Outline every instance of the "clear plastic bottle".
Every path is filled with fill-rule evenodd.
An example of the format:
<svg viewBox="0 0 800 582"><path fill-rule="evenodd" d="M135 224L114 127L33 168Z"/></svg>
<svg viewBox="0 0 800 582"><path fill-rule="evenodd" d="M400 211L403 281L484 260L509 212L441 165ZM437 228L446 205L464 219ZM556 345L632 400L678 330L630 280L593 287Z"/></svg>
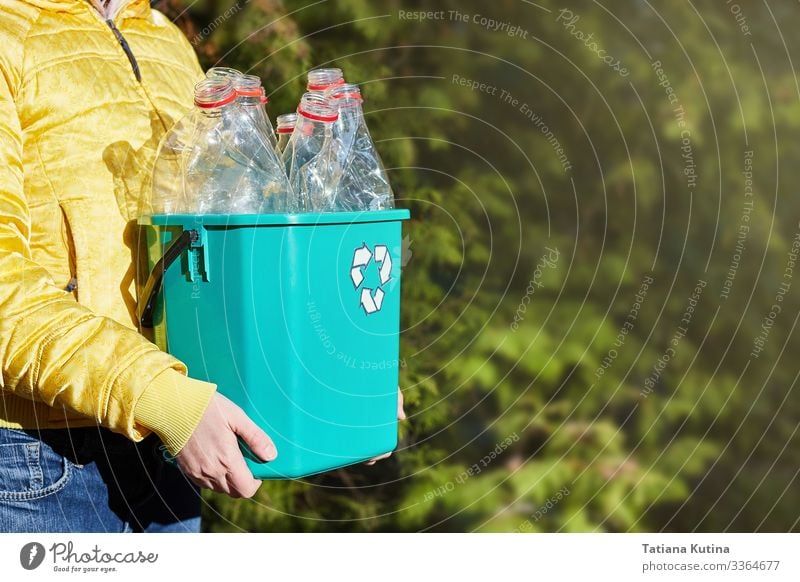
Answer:
<svg viewBox="0 0 800 582"><path fill-rule="evenodd" d="M342 84L331 88L324 93L338 113L338 118L332 128L332 136L337 145L338 164L341 168L341 175L334 192L333 205L336 210L345 211L380 210L394 208L394 195L386 171L366 125L362 108L363 99L359 87L353 84Z"/></svg>
<svg viewBox="0 0 800 582"><path fill-rule="evenodd" d="M233 86L237 93L237 100L242 107L253 120L256 126L262 134L266 136L273 150L277 148L277 140L271 123L266 113L265 104L268 102L260 78L252 75L241 75L232 80Z"/></svg>
<svg viewBox="0 0 800 582"><path fill-rule="evenodd" d="M212 67L206 73L206 79L228 79L233 85L237 92L237 99L244 109L253 119L259 129L266 135L269 142L277 153L277 142L272 125L266 110L268 99L260 78L253 75L247 75L236 69L228 67Z"/></svg>
<svg viewBox="0 0 800 582"><path fill-rule="evenodd" d="M277 151L280 153L285 150L295 126L297 118L297 113L289 113L277 116L277 127L276 131L277 135Z"/></svg>
<svg viewBox="0 0 800 582"><path fill-rule="evenodd" d="M316 93L304 93L297 111L298 115L294 130L287 146L282 155L291 188L294 193L294 199L288 206L288 212L330 211L333 207L332 198L340 173L338 162L339 157L336 143L332 138L332 126L339 116L324 96Z"/></svg>
<svg viewBox="0 0 800 582"><path fill-rule="evenodd" d="M193 142L198 120L200 114L197 108L193 108L173 125L162 138L157 151L149 188L149 196L142 208L142 214L177 214L193 212L193 202L187 191L183 173L186 161L193 147Z"/></svg>
<svg viewBox="0 0 800 582"><path fill-rule="evenodd" d="M185 118L165 136L159 148L153 178L154 212L212 213L227 214L282 212L290 196L288 180L274 150L260 135L252 119L237 101L237 93L230 81L224 78L212 78L199 82L195 88L196 114Z"/></svg>
<svg viewBox="0 0 800 582"><path fill-rule="evenodd" d="M309 71L308 75L307 86L306 88L308 92L322 94L327 90L335 86L344 84L345 82L342 70L338 68L322 68Z"/></svg>

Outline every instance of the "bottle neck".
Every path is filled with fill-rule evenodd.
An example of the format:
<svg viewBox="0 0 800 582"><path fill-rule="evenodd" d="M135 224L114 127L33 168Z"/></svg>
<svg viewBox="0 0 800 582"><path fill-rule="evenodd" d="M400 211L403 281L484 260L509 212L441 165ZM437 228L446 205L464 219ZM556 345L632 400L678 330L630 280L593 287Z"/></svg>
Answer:
<svg viewBox="0 0 800 582"><path fill-rule="evenodd" d="M334 87L345 83L341 69L317 69L309 73L307 85L307 91L323 93L325 91Z"/></svg>
<svg viewBox="0 0 800 582"><path fill-rule="evenodd" d="M322 137L331 132L333 124L331 121L324 121L309 119L303 116L299 116L293 131L295 133L300 137Z"/></svg>
<svg viewBox="0 0 800 582"><path fill-rule="evenodd" d="M335 88L342 83L335 83L337 84L325 85L308 85L306 90L310 93L321 95L325 95L329 91Z"/></svg>
<svg viewBox="0 0 800 582"><path fill-rule="evenodd" d="M357 120L363 117L362 105L363 99L359 87L353 84L345 84L338 86L334 86L326 92L326 97L329 101L334 109L338 112L340 121L339 125Z"/></svg>
<svg viewBox="0 0 800 582"><path fill-rule="evenodd" d="M208 91L204 93L197 93L195 96L195 105L202 115L209 117L219 117L225 111L236 107L236 94L232 89L228 91Z"/></svg>
<svg viewBox="0 0 800 582"><path fill-rule="evenodd" d="M303 97L300 104L297 109L297 115L295 131L296 133L300 127L300 135L320 135L330 131L331 126L338 119L338 114L325 97L307 93Z"/></svg>
<svg viewBox="0 0 800 582"><path fill-rule="evenodd" d="M203 117L211 119L217 119L227 115L235 109L236 105L232 102L223 105L212 107L205 106L201 107L197 107Z"/></svg>
<svg viewBox="0 0 800 582"><path fill-rule="evenodd" d="M278 148L281 153L284 150L290 139L291 135L290 133L282 133L284 134L279 134L278 139Z"/></svg>
<svg viewBox="0 0 800 582"><path fill-rule="evenodd" d="M334 102L338 108L338 118L334 125L335 127L334 132L342 139L347 140L346 136L353 134L356 130L363 122L363 112L361 106L361 102L357 100L341 100L338 102Z"/></svg>
<svg viewBox="0 0 800 582"><path fill-rule="evenodd" d="M256 107L261 108L262 104L261 96L240 95L242 94L238 95L236 100L238 104L244 107Z"/></svg>
<svg viewBox="0 0 800 582"><path fill-rule="evenodd" d="M298 116L296 113L289 113L277 116L277 133L281 134L283 133L287 133L291 134L293 130L297 120Z"/></svg>
<svg viewBox="0 0 800 582"><path fill-rule="evenodd" d="M339 99L334 102L340 117L344 116L353 117L357 117L363 115L362 104L361 100L357 99Z"/></svg>
<svg viewBox="0 0 800 582"><path fill-rule="evenodd" d="M265 134L270 134L266 136L270 141L275 140L264 106L262 104L260 97L246 96L238 95L236 103L240 110L252 120L258 130Z"/></svg>

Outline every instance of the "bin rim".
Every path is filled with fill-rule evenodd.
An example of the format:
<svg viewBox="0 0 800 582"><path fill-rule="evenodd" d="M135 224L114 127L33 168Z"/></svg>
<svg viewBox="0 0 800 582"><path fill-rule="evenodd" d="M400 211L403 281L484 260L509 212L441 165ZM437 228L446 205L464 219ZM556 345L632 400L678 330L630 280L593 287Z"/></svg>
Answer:
<svg viewBox="0 0 800 582"><path fill-rule="evenodd" d="M190 225L227 227L242 226L321 225L384 222L406 220L410 219L410 211L406 209L388 209L390 210L347 212L307 213L287 214L283 213L255 214L168 214L141 215L138 219L138 224L145 226L186 226Z"/></svg>

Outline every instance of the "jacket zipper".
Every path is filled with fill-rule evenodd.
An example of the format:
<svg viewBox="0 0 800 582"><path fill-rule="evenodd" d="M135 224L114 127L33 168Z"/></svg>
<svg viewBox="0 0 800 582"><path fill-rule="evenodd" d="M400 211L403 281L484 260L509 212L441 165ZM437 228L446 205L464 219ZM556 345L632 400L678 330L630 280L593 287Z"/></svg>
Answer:
<svg viewBox="0 0 800 582"><path fill-rule="evenodd" d="M139 66L132 52L128 43L117 27L115 25L111 19L107 19L105 22L114 34L121 47L125 53L129 61L137 81L141 83L141 76Z"/></svg>

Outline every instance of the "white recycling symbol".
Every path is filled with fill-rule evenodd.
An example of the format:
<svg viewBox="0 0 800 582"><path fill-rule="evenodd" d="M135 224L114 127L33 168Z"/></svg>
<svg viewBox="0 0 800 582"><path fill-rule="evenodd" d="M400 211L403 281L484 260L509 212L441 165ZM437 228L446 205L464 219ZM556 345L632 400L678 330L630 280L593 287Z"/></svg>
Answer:
<svg viewBox="0 0 800 582"><path fill-rule="evenodd" d="M391 280L392 261L386 245L375 245L372 251L364 241L362 246L355 248L350 273L350 277L357 291L364 281L364 271L372 259L379 265L379 271L380 285L374 290L367 287L362 287L360 293L360 304L367 315L380 311L385 295L382 287Z"/></svg>

